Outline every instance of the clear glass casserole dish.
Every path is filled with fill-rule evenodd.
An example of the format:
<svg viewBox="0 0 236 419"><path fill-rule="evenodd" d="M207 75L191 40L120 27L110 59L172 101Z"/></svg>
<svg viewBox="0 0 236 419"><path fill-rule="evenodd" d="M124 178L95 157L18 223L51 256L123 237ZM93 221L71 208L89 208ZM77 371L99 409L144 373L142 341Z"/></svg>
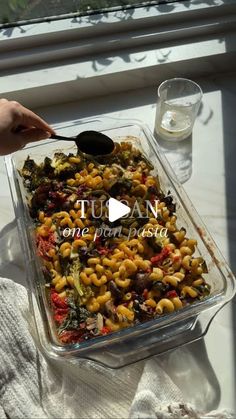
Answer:
<svg viewBox="0 0 236 419"><path fill-rule="evenodd" d="M148 160L151 161L159 178L161 187L164 193L170 192L176 204L177 225L186 228L188 236L197 240L197 255L203 257L208 267L207 282L211 287L211 292L209 296L177 311L149 321L91 340L73 344L64 345L58 341L51 312L45 292L45 281L42 271L42 262L37 255L34 236L34 228L27 202L27 192L18 171L23 165L28 155L37 162L43 161L45 157L52 157L55 152L59 150L67 154L71 152L76 154L76 146L72 143L48 140L26 148L5 158L8 176L16 217L22 249L25 258L30 306L41 346L48 356L58 359L65 358L74 359L87 359L98 362L108 367L118 368L196 340L203 336L207 331L211 321L219 309L232 298L235 292L235 279L233 275L206 229L193 206L162 153L148 127L139 121L117 120L107 118L105 119L91 119L80 121L62 129L57 133L64 135L73 136L84 130L92 130L101 131L117 142L123 141L128 136L134 137L135 147L139 148Z"/></svg>

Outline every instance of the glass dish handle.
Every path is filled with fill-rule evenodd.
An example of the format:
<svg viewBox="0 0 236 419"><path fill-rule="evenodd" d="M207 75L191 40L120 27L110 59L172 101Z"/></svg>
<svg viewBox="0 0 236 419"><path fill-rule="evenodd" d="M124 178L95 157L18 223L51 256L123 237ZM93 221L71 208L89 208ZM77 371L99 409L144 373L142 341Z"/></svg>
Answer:
<svg viewBox="0 0 236 419"><path fill-rule="evenodd" d="M199 314L199 315L175 324L172 328L163 327L158 330L148 332L140 337L135 337L126 341L111 343L98 350L87 350L84 354L84 358L93 361L97 362L107 367L114 368L119 368L148 358L153 356L158 355L202 338L206 333L216 313L224 306L220 304L206 311ZM80 357L83 357L82 352Z"/></svg>

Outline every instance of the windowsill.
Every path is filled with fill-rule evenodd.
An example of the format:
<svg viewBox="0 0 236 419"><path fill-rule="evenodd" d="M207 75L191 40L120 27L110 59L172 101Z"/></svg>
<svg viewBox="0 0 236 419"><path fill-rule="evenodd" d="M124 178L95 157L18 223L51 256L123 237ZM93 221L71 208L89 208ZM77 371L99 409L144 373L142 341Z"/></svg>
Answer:
<svg viewBox="0 0 236 419"><path fill-rule="evenodd" d="M18 100L31 107L63 102L67 102L83 98L143 87L156 83L166 78L178 75L194 77L236 69L236 33L233 29L236 21L236 5L234 0L215 0L214 6L193 1L188 9L183 2L151 7L148 11L143 8L135 8L131 17L130 11L116 12L94 16L40 23L17 28L1 29L0 34L0 51L1 55L0 70L0 89L2 97Z"/></svg>

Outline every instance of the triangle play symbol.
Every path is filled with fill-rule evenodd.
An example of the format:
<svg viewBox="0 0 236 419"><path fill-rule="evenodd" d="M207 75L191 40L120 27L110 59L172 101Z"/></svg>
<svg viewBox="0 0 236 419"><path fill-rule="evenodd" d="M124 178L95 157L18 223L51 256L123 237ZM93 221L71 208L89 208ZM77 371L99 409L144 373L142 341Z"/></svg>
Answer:
<svg viewBox="0 0 236 419"><path fill-rule="evenodd" d="M131 210L128 206L124 204L113 198L110 198L108 202L108 211L109 221L112 222L113 222L122 217L128 214Z"/></svg>

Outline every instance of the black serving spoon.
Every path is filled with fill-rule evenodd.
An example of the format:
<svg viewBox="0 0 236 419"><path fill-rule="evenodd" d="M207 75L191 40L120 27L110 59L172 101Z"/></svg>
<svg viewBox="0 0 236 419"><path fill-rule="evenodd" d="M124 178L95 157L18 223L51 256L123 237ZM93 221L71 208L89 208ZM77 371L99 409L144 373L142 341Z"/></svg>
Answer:
<svg viewBox="0 0 236 419"><path fill-rule="evenodd" d="M73 141L75 142L79 152L82 153L94 156L101 156L110 154L113 152L115 145L112 139L106 135L99 132L90 130L91 131L84 131L79 134L75 137L66 137L54 134L52 134L50 138L60 140L69 141Z"/></svg>

